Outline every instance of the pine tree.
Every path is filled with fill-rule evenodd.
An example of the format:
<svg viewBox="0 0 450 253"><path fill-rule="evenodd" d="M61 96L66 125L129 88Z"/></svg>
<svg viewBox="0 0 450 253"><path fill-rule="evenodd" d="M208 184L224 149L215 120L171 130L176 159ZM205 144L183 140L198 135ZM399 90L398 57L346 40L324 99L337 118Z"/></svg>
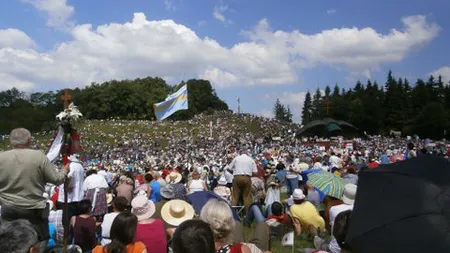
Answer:
<svg viewBox="0 0 450 253"><path fill-rule="evenodd" d="M293 115L291 111L290 107L288 104L287 109L285 112L284 122L291 123L292 123L292 119Z"/></svg>
<svg viewBox="0 0 450 253"><path fill-rule="evenodd" d="M277 97L277 99L274 106L273 112L276 120L283 121L284 117L284 108L282 104L281 104L279 99Z"/></svg>
<svg viewBox="0 0 450 253"><path fill-rule="evenodd" d="M302 124L305 125L311 121L312 119L312 114L311 116L312 110L312 102L311 93L308 91L305 96L305 99L303 104L302 113Z"/></svg>
<svg viewBox="0 0 450 253"><path fill-rule="evenodd" d="M332 95L333 99L339 97L340 93L340 89L338 85L339 84L335 84Z"/></svg>
<svg viewBox="0 0 450 253"><path fill-rule="evenodd" d="M312 105L312 120L314 120L321 119L323 116L323 109L322 96L319 88L317 88L313 98Z"/></svg>

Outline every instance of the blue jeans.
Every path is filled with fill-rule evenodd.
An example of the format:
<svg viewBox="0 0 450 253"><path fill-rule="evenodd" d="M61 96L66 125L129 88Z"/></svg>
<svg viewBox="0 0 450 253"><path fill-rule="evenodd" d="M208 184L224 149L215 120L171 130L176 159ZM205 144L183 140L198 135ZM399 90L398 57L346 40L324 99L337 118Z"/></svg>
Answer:
<svg viewBox="0 0 450 253"><path fill-rule="evenodd" d="M292 195L294 190L297 188L298 188L298 177L294 178L286 178L286 180L285 182L287 187L288 195L290 196Z"/></svg>
<svg viewBox="0 0 450 253"><path fill-rule="evenodd" d="M247 224L251 224L253 220L254 219L257 225L258 224L262 222L265 222L266 219L262 213L261 209L256 205L252 205L249 209L249 211L247 214L246 218L246 222Z"/></svg>

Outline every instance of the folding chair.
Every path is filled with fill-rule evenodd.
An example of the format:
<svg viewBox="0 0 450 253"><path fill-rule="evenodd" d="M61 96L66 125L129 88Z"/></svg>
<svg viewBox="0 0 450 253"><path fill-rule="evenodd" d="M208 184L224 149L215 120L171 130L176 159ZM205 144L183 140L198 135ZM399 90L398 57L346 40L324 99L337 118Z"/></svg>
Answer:
<svg viewBox="0 0 450 253"><path fill-rule="evenodd" d="M231 206L231 208L237 212L240 217L242 217L242 213L245 207L246 206Z"/></svg>

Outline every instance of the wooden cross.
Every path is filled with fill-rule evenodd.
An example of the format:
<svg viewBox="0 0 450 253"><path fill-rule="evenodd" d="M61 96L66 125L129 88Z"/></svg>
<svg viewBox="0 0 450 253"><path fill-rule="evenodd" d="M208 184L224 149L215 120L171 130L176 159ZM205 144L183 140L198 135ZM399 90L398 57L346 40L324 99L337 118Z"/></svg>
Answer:
<svg viewBox="0 0 450 253"><path fill-rule="evenodd" d="M330 110L331 109L332 109L331 103L329 102L327 102L326 105L326 114L328 117Z"/></svg>
<svg viewBox="0 0 450 253"><path fill-rule="evenodd" d="M61 96L61 100L65 101L64 102L64 109L67 109L72 101L71 90L66 88L64 92L64 95Z"/></svg>

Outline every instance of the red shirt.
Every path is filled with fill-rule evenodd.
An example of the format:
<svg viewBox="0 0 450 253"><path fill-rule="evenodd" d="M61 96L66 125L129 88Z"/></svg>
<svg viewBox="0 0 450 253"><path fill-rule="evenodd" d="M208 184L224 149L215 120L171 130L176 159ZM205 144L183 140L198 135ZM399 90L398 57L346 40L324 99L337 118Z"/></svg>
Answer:
<svg viewBox="0 0 450 253"><path fill-rule="evenodd" d="M166 252L167 250L166 232L165 230L163 221L159 219L155 219L154 223L144 224L137 224L137 227L135 241L139 241L145 244L148 253L157 253Z"/></svg>
<svg viewBox="0 0 450 253"><path fill-rule="evenodd" d="M279 223L284 224L291 224L291 220L290 220L289 216L284 213L280 216L276 216L272 215L267 218L267 220L274 219L276 219Z"/></svg>
<svg viewBox="0 0 450 253"><path fill-rule="evenodd" d="M372 168L376 168L380 165L376 162L372 162L367 164L369 168L374 169Z"/></svg>
<svg viewBox="0 0 450 253"><path fill-rule="evenodd" d="M170 175L170 170L168 169L164 169L161 176L164 180L166 178L169 173Z"/></svg>

